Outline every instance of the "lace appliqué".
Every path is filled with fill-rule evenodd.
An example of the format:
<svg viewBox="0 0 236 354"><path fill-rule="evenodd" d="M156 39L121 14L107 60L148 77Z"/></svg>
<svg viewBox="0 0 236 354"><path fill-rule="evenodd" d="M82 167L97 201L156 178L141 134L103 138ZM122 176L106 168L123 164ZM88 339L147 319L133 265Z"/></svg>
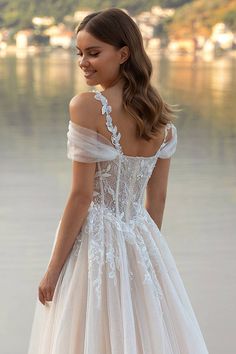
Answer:
<svg viewBox="0 0 236 354"><path fill-rule="evenodd" d="M143 277L143 285L147 284L152 290L158 304L160 304L163 294L157 277L156 266L153 262L152 256L157 250L150 251L150 242L146 242L141 235L142 230L146 236L148 231L147 225L150 217L144 213L139 214L128 222L123 222L107 209L101 206L93 204L90 209L89 216L86 223L83 228L83 236L82 241L78 235L73 251L75 257L77 257L84 238L88 238L88 276L96 293L96 303L99 308L101 305L101 295L102 280L107 273L108 278L113 280L114 286L117 286L118 274L123 257L119 246L119 242L123 239L122 243L125 248L130 247L134 247L137 251L139 255L137 263L142 267ZM131 291L133 290L132 283L135 280L135 275L128 264L128 271L130 282ZM104 225L100 218L102 217L105 223L112 225L112 230L116 232L107 234ZM120 241L116 241L118 236ZM152 244L152 248L157 246Z"/></svg>
<svg viewBox="0 0 236 354"><path fill-rule="evenodd" d="M172 128L172 124L173 126L172 122L170 122L166 124L165 129L165 135L164 142L162 143L166 143L166 139L168 132L169 129Z"/></svg>
<svg viewBox="0 0 236 354"><path fill-rule="evenodd" d="M163 298L163 293L153 266L150 256L152 254L147 247L146 242L140 234L135 232L135 228L138 224L138 228L142 229L146 236L148 230L146 225L149 221L150 217L146 214L141 213L139 216L130 221L128 225L128 229L125 237L126 241L136 247L139 253L140 257L138 263L143 267L144 275L143 284L149 284L153 288L154 294L158 302ZM132 273L130 279L133 280ZM154 248L157 246L153 245L151 246ZM158 272L159 274L159 269Z"/></svg>
<svg viewBox="0 0 236 354"><path fill-rule="evenodd" d="M108 129L112 134L111 140L116 149L121 153L119 154L123 154L121 146L119 142L121 137L120 131L119 133L117 130L117 125L113 126L112 118L110 114L112 111L112 109L110 105L108 105L108 102L106 97L101 94L101 92L95 90L95 91L92 92L96 92L95 97L97 100L101 101L102 105L102 114L105 115L106 121L106 125Z"/></svg>
<svg viewBox="0 0 236 354"><path fill-rule="evenodd" d="M144 199L146 186L155 166L160 152L150 157L130 157L123 154L119 141L121 136L117 131L117 127L112 124L111 109L106 98L98 91L93 91L97 93L94 97L102 103L102 114L106 116L106 125L111 134L111 140L117 153L115 159L98 161L96 167L94 182L93 198L88 215L73 248L73 253L76 258L81 249L87 253L88 265L88 277L89 283L94 292L97 306L101 306L103 292L108 284L115 287L119 286L121 279L124 275L131 292L136 290L135 282L141 280L145 291L150 292L155 299L161 313L161 302L163 298L162 281L162 275L167 273L171 279L174 273L174 263L167 269L163 260L170 257L165 250L165 243L156 225L144 207ZM169 123L166 127L163 146L169 145L166 141L168 130L173 125ZM158 239L158 243L153 236L154 234ZM136 257L134 261L133 254Z"/></svg>

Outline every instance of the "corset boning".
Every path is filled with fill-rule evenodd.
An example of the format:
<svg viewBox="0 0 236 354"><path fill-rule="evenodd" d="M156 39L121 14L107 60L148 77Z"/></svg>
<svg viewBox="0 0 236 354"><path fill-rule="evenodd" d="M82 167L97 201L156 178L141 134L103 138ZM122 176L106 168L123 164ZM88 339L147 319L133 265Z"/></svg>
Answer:
<svg viewBox="0 0 236 354"><path fill-rule="evenodd" d="M152 159L153 158L130 157L121 156L111 161L105 161L97 163L97 166L95 176L93 199L93 204L102 206L104 208L109 212L120 218L124 221L128 221L141 213L144 207L144 199L147 182L150 177L156 162L156 158Z"/></svg>

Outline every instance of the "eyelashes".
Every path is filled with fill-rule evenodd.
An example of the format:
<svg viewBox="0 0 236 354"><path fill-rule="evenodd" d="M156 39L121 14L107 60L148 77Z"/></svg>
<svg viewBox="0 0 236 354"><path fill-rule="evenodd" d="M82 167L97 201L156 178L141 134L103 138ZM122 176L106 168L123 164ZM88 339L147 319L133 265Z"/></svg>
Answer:
<svg viewBox="0 0 236 354"><path fill-rule="evenodd" d="M98 53L90 53L89 55L92 57L96 57L100 54ZM82 56L82 53L79 52L75 54L78 56Z"/></svg>

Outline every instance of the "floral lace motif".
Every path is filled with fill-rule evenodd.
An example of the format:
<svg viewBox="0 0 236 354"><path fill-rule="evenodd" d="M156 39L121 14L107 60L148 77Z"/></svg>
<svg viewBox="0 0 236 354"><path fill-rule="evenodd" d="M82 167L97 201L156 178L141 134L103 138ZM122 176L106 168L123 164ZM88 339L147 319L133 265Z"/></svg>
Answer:
<svg viewBox="0 0 236 354"><path fill-rule="evenodd" d="M125 245L125 249L131 248L135 249L138 254L138 264L142 267L143 277L143 284L151 287L158 304L164 296L157 276L160 271L158 268L158 264L151 260L150 255L156 256L155 252L158 253L157 247L152 241L145 240L149 231L148 225L152 227L154 225L148 213L140 210L139 214L128 222L124 222L118 218L108 209L100 205L92 204L89 210L89 215L81 233L76 240L72 252L76 258L85 239L88 238L88 258L89 278L92 283L97 295L97 306L101 307L102 291L102 280L104 276L104 272L114 282L114 286L117 286L117 281L119 278L120 266L123 260L120 242ZM130 269L130 265L128 263L128 272L131 289L132 290L132 282L135 280L134 271ZM107 225L112 225L112 232L108 233L106 229ZM150 253L150 247L154 249ZM81 239L81 234L84 236Z"/></svg>
<svg viewBox="0 0 236 354"><path fill-rule="evenodd" d="M162 257L155 241L150 233L151 228L156 237L161 236L156 225L144 207L145 190L158 158L158 154L147 158L138 157L130 158L123 154L119 141L121 136L117 131L117 127L113 126L110 114L112 110L106 99L98 90L94 97L102 103L102 112L106 117L106 126L112 134L111 141L119 153L114 160L96 162L93 198L86 221L77 238L73 248L73 253L77 256L84 241L88 242L88 275L97 295L97 306L101 306L102 290L102 282L112 280L115 287L126 270L128 274L129 285L132 291L138 267L139 277L142 277L143 286L152 291L154 297L159 305L163 295L159 277L162 264ZM136 255L137 260L132 262L132 254ZM166 137L170 124L166 130ZM167 271L163 268L162 273Z"/></svg>
<svg viewBox="0 0 236 354"><path fill-rule="evenodd" d="M174 123L170 122L166 124L165 129L165 133L164 140L162 145L166 146L164 145L166 145L166 140L168 133L168 131L171 127L172 129L173 124Z"/></svg>
<svg viewBox="0 0 236 354"><path fill-rule="evenodd" d="M110 105L108 105L108 102L106 97L101 94L101 92L95 90L94 92L96 92L95 99L101 101L102 105L102 114L105 115L106 121L106 125L108 129L112 134L111 140L116 149L121 153L119 154L123 154L121 146L119 142L121 137L120 131L119 133L117 130L117 125L113 126L112 118L110 114L112 111L112 109Z"/></svg>

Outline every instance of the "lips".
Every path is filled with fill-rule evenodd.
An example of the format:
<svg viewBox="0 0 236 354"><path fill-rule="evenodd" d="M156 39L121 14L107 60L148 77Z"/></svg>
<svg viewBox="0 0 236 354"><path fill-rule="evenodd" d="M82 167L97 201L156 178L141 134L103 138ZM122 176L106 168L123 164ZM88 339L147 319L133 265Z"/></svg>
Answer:
<svg viewBox="0 0 236 354"><path fill-rule="evenodd" d="M96 71L86 71L85 73L84 71L84 76L87 78L91 77Z"/></svg>

